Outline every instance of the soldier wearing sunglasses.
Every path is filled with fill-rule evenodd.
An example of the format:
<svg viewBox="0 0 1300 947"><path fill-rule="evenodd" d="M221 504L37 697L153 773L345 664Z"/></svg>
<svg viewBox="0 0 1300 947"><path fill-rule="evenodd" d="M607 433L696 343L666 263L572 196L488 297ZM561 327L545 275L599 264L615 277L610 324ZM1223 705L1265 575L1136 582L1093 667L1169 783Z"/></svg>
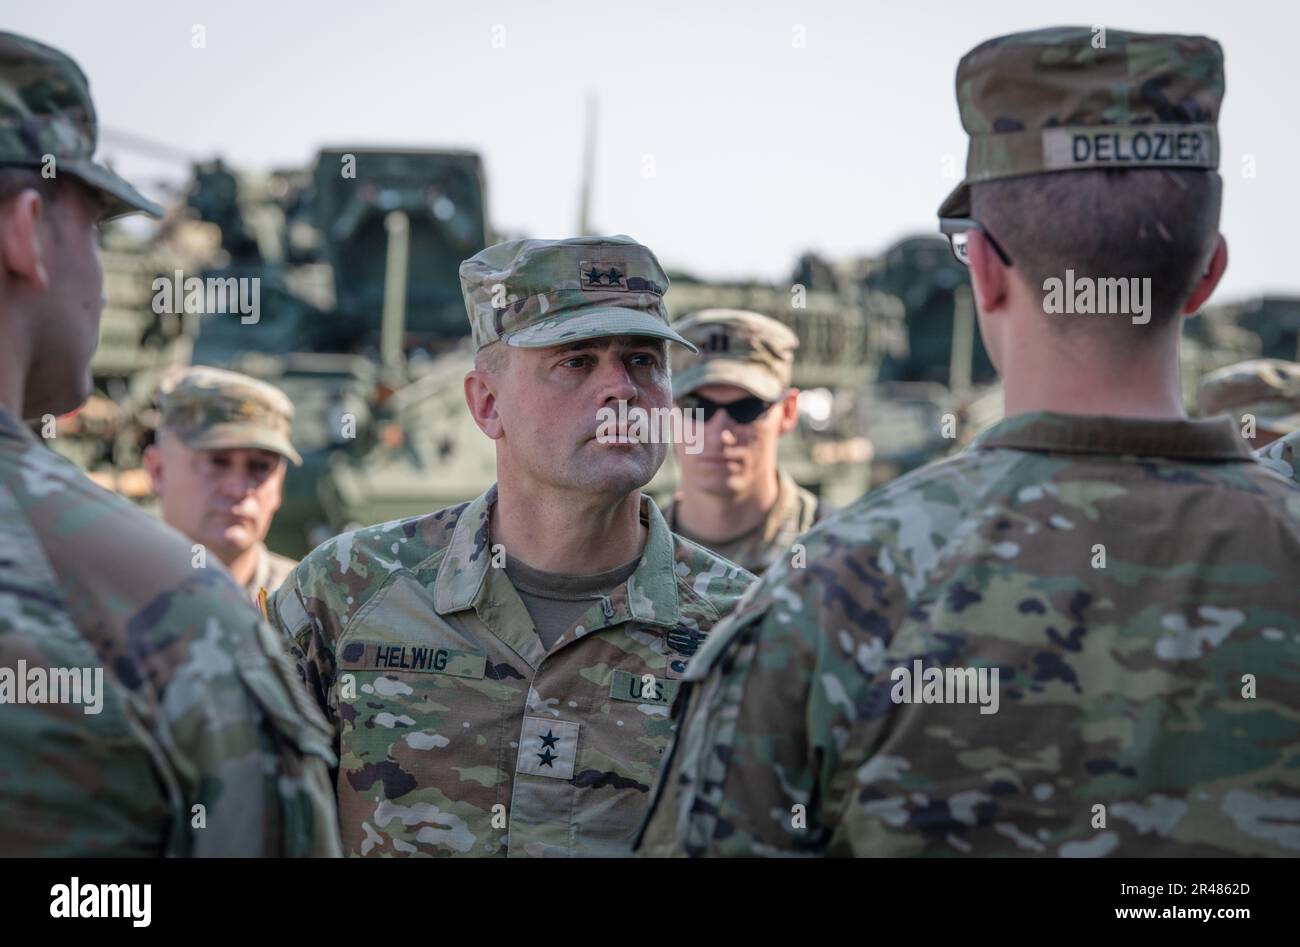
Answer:
<svg viewBox="0 0 1300 947"><path fill-rule="evenodd" d="M682 475L678 493L664 511L669 528L759 575L789 550L796 537L819 519L819 500L777 467L778 441L797 424L797 389L791 387L793 358L800 341L790 329L774 319L747 311L716 309L701 311L676 326L700 351L674 357L673 396L690 421L698 408L705 426L701 453L688 453L680 443L675 448Z"/></svg>

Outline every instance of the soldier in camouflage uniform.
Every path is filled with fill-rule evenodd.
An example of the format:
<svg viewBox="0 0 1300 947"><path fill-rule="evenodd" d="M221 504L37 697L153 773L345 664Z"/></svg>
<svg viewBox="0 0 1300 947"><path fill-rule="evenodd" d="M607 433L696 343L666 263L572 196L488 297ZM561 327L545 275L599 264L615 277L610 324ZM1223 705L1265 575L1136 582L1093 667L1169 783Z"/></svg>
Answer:
<svg viewBox="0 0 1300 947"><path fill-rule="evenodd" d="M323 720L307 699L277 640L222 569L192 568L190 547L174 532L93 483L34 437L19 419L40 419L43 428L84 401L91 387L88 367L97 340L102 288L95 223L138 210L158 215L160 210L93 157L97 122L85 75L66 55L27 38L0 32L0 377L0 786L0 854L58 856L339 854L339 845L328 771L334 760Z"/></svg>
<svg viewBox="0 0 1300 947"><path fill-rule="evenodd" d="M1300 364L1278 359L1255 359L1230 365L1210 373L1201 380L1197 390L1198 414L1204 418L1225 413L1231 416L1252 448L1259 449L1300 428Z"/></svg>
<svg viewBox="0 0 1300 947"><path fill-rule="evenodd" d="M666 277L651 251L624 236L553 241L525 240L493 245L462 264L461 278L478 358L465 383L467 403L479 427L496 442L498 483L474 501L419 517L361 529L326 542L307 557L273 599L271 617L289 638L306 681L335 727L341 764L337 786L344 847L352 855L515 856L615 855L627 853L672 729L668 712L691 654L753 579L748 573L669 531L657 506L640 492L666 456L666 445L636 436L626 418L602 434L601 409L671 410L667 342L687 344L666 322Z"/></svg>
<svg viewBox="0 0 1300 947"><path fill-rule="evenodd" d="M700 453L691 453L682 442L673 447L682 473L678 493L663 512L670 529L706 547L758 576L789 551L796 538L826 514L815 495L798 485L790 475L777 467L778 440L796 426L798 390L791 387L793 359L800 340L789 328L769 317L741 310L717 309L702 311L677 324L676 329L700 350L679 358L673 374L673 396L689 420L702 410L705 420Z"/></svg>
<svg viewBox="0 0 1300 947"><path fill-rule="evenodd" d="M187 369L165 382L161 394L161 422L156 443L145 450L144 461L158 496L164 521L218 556L255 603L263 604L297 565L296 561L269 551L264 542L275 512L281 505L287 463L302 464L290 438L294 405L279 388L239 373L202 366Z"/></svg>
<svg viewBox="0 0 1300 947"><path fill-rule="evenodd" d="M992 39L963 58L956 79L964 125L972 136L967 178L940 211L968 240L959 256L970 262L982 333L1006 386L1007 416L954 458L925 467L867 496L806 534L808 568L774 567L709 638L687 669L689 700L642 839L648 854L1022 855L1035 856L1298 854L1300 811L1300 609L1294 574L1300 558L1300 491L1256 464L1232 422L1184 418L1178 371L1179 317L1207 299L1227 260L1217 229L1216 119L1223 83L1221 48L1208 38L1109 32L1099 47L1087 28L1058 28ZM1040 251L1077 270L1130 276L1177 262L1182 282L1170 287L1146 324L1115 316L1048 314L1030 267ZM1015 215L1044 210L1042 245L1026 239ZM1108 170L1087 172L1101 141ZM1172 172L1145 167L1156 153Z"/></svg>

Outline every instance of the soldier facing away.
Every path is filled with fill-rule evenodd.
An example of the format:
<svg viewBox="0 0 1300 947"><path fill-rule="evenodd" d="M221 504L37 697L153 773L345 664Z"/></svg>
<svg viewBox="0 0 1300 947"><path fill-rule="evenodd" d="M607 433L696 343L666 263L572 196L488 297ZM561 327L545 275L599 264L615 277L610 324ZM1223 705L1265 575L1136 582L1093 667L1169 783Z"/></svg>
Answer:
<svg viewBox="0 0 1300 947"><path fill-rule="evenodd" d="M269 551L264 541L276 511L281 505L287 463L302 464L290 438L294 405L279 388L242 374L198 365L165 382L161 396L161 418L156 443L145 450L144 461L159 499L164 521L218 556L253 602L262 604L298 563Z"/></svg>
<svg viewBox="0 0 1300 947"><path fill-rule="evenodd" d="M688 669L689 704L643 838L646 853L1062 856L1285 854L1300 853L1300 696L1291 670L1300 665L1300 607L1294 578L1300 555L1300 491L1258 464L1228 419L1186 420L1179 382L1178 345L1182 314L1197 311L1223 273L1216 121L1224 86L1220 46L1204 37L1140 34L1061 27L995 38L966 54L956 72L960 111L971 141L966 178L939 211L959 257L970 264L981 331L1005 385L1006 417L956 457L925 467L869 495L806 534L808 568L777 566L707 640ZM1047 312L1045 293L1070 269L1076 279L1150 278L1150 317Z"/></svg>
<svg viewBox="0 0 1300 947"><path fill-rule="evenodd" d="M98 130L86 77L68 56L32 40L4 32L0 37L0 638L0 854L58 856L339 854L339 842L327 768L334 762L323 720L304 694L277 640L222 569L193 568L190 547L175 532L95 484L39 441L19 421L71 412L91 393L89 364L96 347L103 292L96 228L98 222L135 211L161 212L112 171L92 160Z"/></svg>
<svg viewBox="0 0 1300 947"><path fill-rule="evenodd" d="M627 421L633 409L670 411L669 342L690 345L668 326L663 297L668 280L650 250L622 236L509 242L489 247L462 264L460 273L478 359L465 380L466 401L478 426L496 443L498 483L471 503L344 534L316 548L273 599L272 618L289 638L305 679L336 729L341 765L337 784L344 849L354 855L566 856L627 854L672 729L668 713L689 659L753 576L670 531L655 504L640 492L666 457L666 444L635 438ZM602 436L602 410L618 411L627 415Z"/></svg>
<svg viewBox="0 0 1300 947"><path fill-rule="evenodd" d="M670 528L758 575L789 551L796 538L825 516L817 498L777 466L778 441L797 424L798 390L791 386L794 354L800 342L792 330L772 318L742 310L716 309L700 311L675 326L700 351L680 357L673 375L673 396L688 421L701 411L704 422L700 453L691 453L682 443L673 446L681 471L681 484L672 502L662 511Z"/></svg>

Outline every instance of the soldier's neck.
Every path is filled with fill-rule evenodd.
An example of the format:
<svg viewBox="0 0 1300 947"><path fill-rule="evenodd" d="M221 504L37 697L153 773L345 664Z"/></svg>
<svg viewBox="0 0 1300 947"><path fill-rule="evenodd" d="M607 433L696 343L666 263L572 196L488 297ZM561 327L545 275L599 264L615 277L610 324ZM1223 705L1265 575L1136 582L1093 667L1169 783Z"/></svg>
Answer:
<svg viewBox="0 0 1300 947"><path fill-rule="evenodd" d="M675 501L676 523L692 536L707 542L722 542L748 533L766 518L779 499L780 483L778 472L773 468L768 476L757 478L752 489L737 493L706 493L693 487L685 476Z"/></svg>
<svg viewBox="0 0 1300 947"><path fill-rule="evenodd" d="M1072 415L1182 420L1187 418L1181 387L1178 337L1175 333L1171 339L1133 339L1129 350L1106 352L1090 346L1083 339L1072 345L1063 344L1061 338L1033 337L1028 333L1006 340L1010 350L1001 353L1005 416L1044 411ZM1144 331L1149 327L1135 326L1134 331ZM1166 330L1150 327L1152 334Z"/></svg>
<svg viewBox="0 0 1300 947"><path fill-rule="evenodd" d="M515 557L537 570L572 575L594 574L616 568L639 556L644 547L648 532L640 520L640 491L636 490L620 498L577 494L555 495L534 485L500 482L490 525L490 543L503 545L506 557Z"/></svg>

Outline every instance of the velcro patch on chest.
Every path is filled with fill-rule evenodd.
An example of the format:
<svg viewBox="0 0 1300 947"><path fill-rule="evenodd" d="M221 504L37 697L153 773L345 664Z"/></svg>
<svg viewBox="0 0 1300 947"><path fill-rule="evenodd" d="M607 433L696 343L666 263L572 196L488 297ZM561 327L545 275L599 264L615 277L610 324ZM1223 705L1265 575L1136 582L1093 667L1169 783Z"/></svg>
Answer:
<svg viewBox="0 0 1300 947"><path fill-rule="evenodd" d="M694 627L682 624L669 631L666 637L666 643L668 648L666 676L672 679L680 679L684 677L690 660L708 637L708 633Z"/></svg>
<svg viewBox="0 0 1300 947"><path fill-rule="evenodd" d="M351 669L367 669L421 673L437 673L460 677L480 679L485 678L487 655L462 650L428 645L400 644L375 644L351 641L343 647L341 666Z"/></svg>
<svg viewBox="0 0 1300 947"><path fill-rule="evenodd" d="M609 696L613 699L645 704L672 705L680 685L678 681L659 678L652 674L638 675L622 670L614 670Z"/></svg>
<svg viewBox="0 0 1300 947"><path fill-rule="evenodd" d="M523 721L517 765L517 772L566 780L573 778L580 725L572 722L526 716Z"/></svg>

